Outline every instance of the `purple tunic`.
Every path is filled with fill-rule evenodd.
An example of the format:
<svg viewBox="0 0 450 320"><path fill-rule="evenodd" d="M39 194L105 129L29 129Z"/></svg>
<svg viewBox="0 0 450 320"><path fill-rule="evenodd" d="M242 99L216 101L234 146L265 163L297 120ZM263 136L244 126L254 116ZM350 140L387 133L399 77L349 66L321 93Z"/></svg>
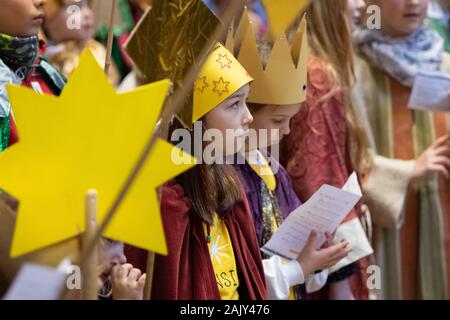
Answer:
<svg viewBox="0 0 450 320"><path fill-rule="evenodd" d="M264 230L262 206L261 185L262 180L252 169L247 163L243 164L238 164L232 165L238 173L245 190L254 220L257 236L260 246L262 246ZM274 194L278 202L281 217L284 219L294 210L299 207L301 203L293 189L290 178L286 170L279 164L279 171L275 174L277 185Z"/></svg>

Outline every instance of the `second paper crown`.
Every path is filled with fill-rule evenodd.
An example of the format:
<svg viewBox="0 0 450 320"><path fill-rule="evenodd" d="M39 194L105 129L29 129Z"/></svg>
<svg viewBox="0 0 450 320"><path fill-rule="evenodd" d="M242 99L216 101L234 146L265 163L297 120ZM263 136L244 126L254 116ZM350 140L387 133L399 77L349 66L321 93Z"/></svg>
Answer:
<svg viewBox="0 0 450 320"><path fill-rule="evenodd" d="M266 64L264 65L259 52L255 32L248 16L247 10L244 11L238 27L235 33L229 32L227 40L226 47L237 56L238 60L254 79L251 85L251 89L249 97L247 101L251 103L279 105L295 104L304 102L306 98L308 44L306 30L307 26L305 16L301 21L291 45L284 33L277 38L273 46Z"/></svg>

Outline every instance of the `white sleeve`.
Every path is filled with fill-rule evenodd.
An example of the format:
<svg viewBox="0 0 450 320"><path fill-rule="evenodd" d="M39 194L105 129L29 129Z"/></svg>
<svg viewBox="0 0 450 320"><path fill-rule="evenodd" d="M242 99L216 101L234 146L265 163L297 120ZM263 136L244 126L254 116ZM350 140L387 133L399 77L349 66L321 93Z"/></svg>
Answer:
<svg viewBox="0 0 450 320"><path fill-rule="evenodd" d="M415 160L405 160L391 159L377 155L373 159L371 171L366 183L363 185L364 201L370 209L372 220L375 226L384 227L390 229L399 229L403 224L405 217L404 204L406 197L407 191L415 164Z"/></svg>
<svg viewBox="0 0 450 320"><path fill-rule="evenodd" d="M282 258L275 255L268 259L263 259L263 264L269 299L272 300L287 300L289 297L291 287L304 283L305 279L302 268L296 260L292 260L286 263L284 263Z"/></svg>
<svg viewBox="0 0 450 320"><path fill-rule="evenodd" d="M310 293L315 292L319 290L324 287L327 282L329 271L328 269L325 269L319 273L314 274L307 276L306 281L306 289L307 293Z"/></svg>

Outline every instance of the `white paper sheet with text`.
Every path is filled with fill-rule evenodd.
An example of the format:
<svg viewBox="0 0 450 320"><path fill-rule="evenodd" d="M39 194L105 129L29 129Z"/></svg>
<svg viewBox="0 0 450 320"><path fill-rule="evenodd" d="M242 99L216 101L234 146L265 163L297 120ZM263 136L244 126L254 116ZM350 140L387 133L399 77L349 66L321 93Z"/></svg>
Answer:
<svg viewBox="0 0 450 320"><path fill-rule="evenodd" d="M278 255L286 259L296 259L303 248L311 231L316 229L318 236L315 245L316 248L320 248L323 244L325 240L325 231L334 232L339 225L351 210L357 203L362 196L356 173L353 173L348 180L342 189L325 184L306 202L291 213L288 217L281 225L273 236L260 250L270 255Z"/></svg>

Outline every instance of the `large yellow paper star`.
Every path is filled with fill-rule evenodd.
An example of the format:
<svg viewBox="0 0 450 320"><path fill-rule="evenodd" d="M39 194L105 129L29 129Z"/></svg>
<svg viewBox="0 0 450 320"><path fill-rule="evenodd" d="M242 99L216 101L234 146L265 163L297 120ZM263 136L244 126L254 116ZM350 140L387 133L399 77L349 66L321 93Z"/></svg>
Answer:
<svg viewBox="0 0 450 320"><path fill-rule="evenodd" d="M310 0L262 0L264 6L266 10L268 16L270 28L272 32L274 37L278 37L282 32L285 32L287 27L293 23L295 19L305 7L309 4Z"/></svg>
<svg viewBox="0 0 450 320"><path fill-rule="evenodd" d="M60 97L39 94L27 88L10 86L8 90L18 128L20 141L0 154L0 187L20 200L20 204L11 252L12 258L75 236L84 231L84 199L88 189L93 188L98 191L99 220L102 220L129 174L153 131L170 84L168 80L153 83L123 94L116 93L89 51L85 51L81 58L79 67L74 73ZM155 187L188 169L195 163L194 159L163 140L158 140L151 155L147 160L104 235L164 255L167 251ZM182 164L175 165L171 158L173 154L183 158Z"/></svg>

